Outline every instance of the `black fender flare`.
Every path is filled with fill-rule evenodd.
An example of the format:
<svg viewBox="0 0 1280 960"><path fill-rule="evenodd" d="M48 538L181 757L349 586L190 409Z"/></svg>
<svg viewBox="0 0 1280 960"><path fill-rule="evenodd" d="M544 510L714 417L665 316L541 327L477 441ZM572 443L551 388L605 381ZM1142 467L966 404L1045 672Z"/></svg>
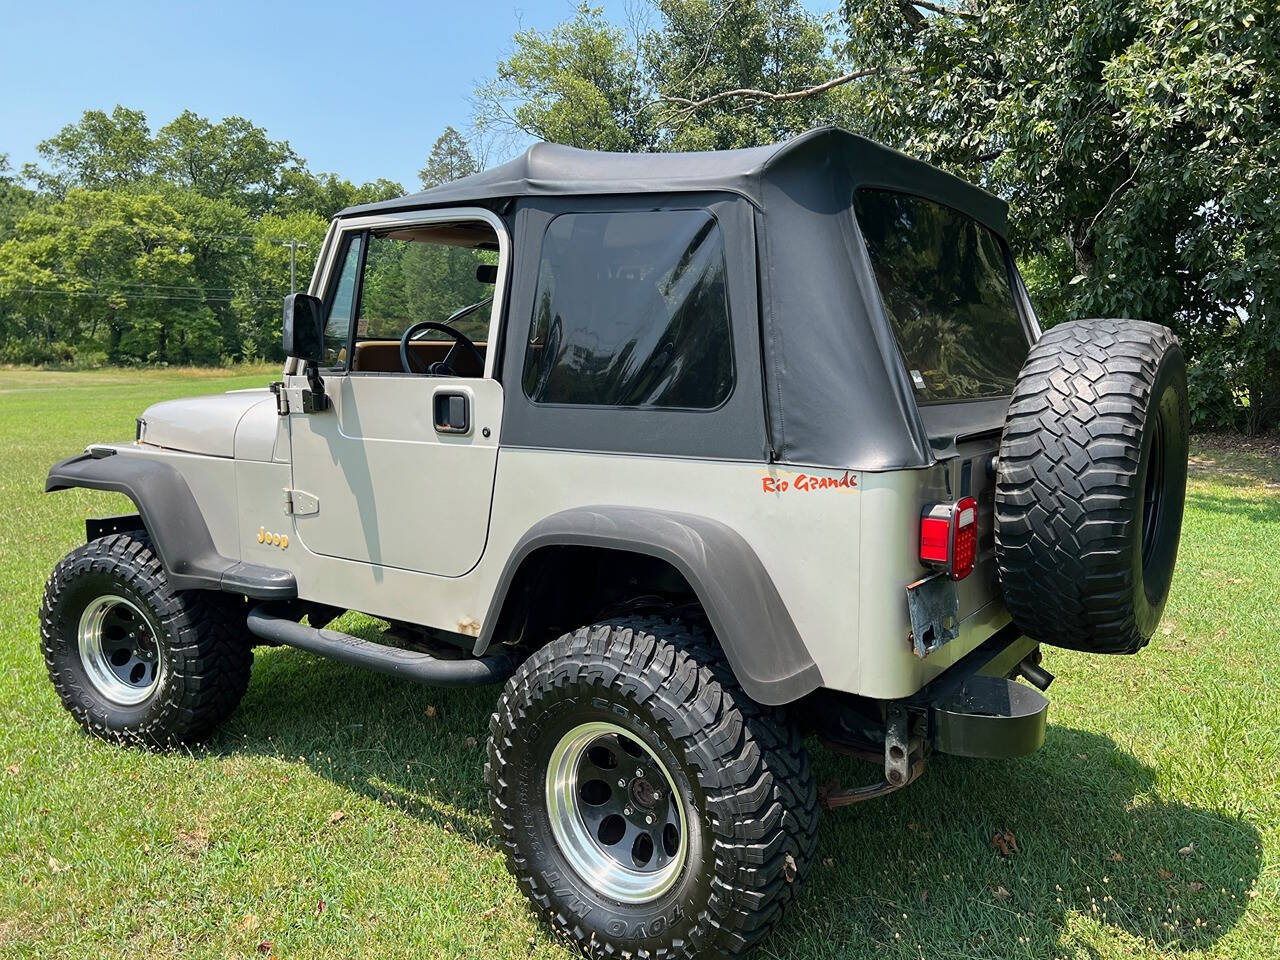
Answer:
<svg viewBox="0 0 1280 960"><path fill-rule="evenodd" d="M46 493L76 487L123 493L133 501L172 586L176 590L200 589L223 590L263 599L289 599L297 596L295 577L290 572L256 564L243 563L221 555L216 548L199 507L181 473L171 465L153 457L118 455L109 447L62 460L50 469L45 486Z"/></svg>
<svg viewBox="0 0 1280 960"><path fill-rule="evenodd" d="M620 506L595 506L562 511L544 518L524 534L509 557L491 601L475 651L478 656L490 646L510 588L523 564L539 549L552 546L582 546L642 554L665 560L684 576L700 602L738 682L753 700L769 706L792 702L822 686L822 678L783 601L757 554L740 534L722 522L698 515Z"/></svg>

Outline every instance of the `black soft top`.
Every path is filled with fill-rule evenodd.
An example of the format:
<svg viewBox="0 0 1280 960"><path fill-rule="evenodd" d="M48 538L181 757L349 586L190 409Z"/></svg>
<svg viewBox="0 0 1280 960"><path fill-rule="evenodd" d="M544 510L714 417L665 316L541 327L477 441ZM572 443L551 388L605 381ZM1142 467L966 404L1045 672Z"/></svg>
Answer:
<svg viewBox="0 0 1280 960"><path fill-rule="evenodd" d="M719 195L751 207L739 232L748 238L738 256L757 260L737 281L744 302L757 302L763 401L768 414L766 435L754 440L748 428L759 430L759 406L734 415L732 403L718 414L631 411L628 434L640 452L751 457L790 464L873 470L920 468L935 461L939 437L1000 424L1008 398L920 409L884 309L853 209L854 190L872 188L902 191L949 205L1006 237L1007 206L1001 199L923 162L839 128L825 126L780 144L728 151L654 154L599 153L540 142L506 164L420 193L343 210L342 217L444 206L481 205L503 211L508 200L570 208L572 198L648 195ZM515 288L532 290L537 278L537 257L526 263L523 251L537 245L516 243ZM516 422L527 404L520 395L509 403L503 419ZM556 414L580 441L585 434L569 412ZM729 441L740 415L745 439Z"/></svg>
<svg viewBox="0 0 1280 960"><path fill-rule="evenodd" d="M762 208L771 171L791 158L815 160L810 169L815 181L829 181L834 167L845 166L861 170L860 185L894 186L906 179L918 187L927 183L929 196L966 212L1004 235L1007 205L1002 200L966 182L890 148L832 125L812 130L782 143L734 150L673 153L617 153L585 150L546 142L535 143L521 156L485 171L420 192L393 199L346 208L339 217L491 201L522 196L589 195L725 191L740 195ZM888 181L876 185L877 173Z"/></svg>

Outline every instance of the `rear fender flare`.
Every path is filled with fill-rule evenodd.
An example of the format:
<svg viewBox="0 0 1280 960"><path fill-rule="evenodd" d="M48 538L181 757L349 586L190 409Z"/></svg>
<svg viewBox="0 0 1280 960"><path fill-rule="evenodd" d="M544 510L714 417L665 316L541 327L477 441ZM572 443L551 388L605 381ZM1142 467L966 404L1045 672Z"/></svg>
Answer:
<svg viewBox="0 0 1280 960"><path fill-rule="evenodd" d="M510 589L524 563L538 550L550 546L582 546L646 555L667 561L684 577L694 591L740 685L751 698L768 706L792 702L822 685L822 679L776 587L754 550L738 532L719 521L691 514L618 506L573 508L545 517L524 534L510 555L493 596L474 652L481 655L490 645Z"/></svg>

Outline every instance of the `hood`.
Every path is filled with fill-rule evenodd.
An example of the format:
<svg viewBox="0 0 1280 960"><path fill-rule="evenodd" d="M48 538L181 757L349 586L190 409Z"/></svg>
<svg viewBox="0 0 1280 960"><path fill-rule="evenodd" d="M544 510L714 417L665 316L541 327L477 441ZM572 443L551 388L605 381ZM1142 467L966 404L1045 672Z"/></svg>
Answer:
<svg viewBox="0 0 1280 960"><path fill-rule="evenodd" d="M263 404L271 404L274 414L274 398L268 389L254 389L161 402L148 407L140 417L139 439L144 443L180 451L227 458L234 457L236 431L241 421L253 408Z"/></svg>

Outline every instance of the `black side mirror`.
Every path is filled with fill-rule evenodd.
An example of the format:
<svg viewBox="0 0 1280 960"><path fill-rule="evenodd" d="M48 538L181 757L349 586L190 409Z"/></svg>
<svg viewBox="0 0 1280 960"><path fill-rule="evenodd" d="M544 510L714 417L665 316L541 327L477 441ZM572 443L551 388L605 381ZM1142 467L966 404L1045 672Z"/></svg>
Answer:
<svg viewBox="0 0 1280 960"><path fill-rule="evenodd" d="M283 310L283 349L286 356L297 358L309 364L318 364L324 359L324 331L323 305L320 299L304 293L294 293L284 297Z"/></svg>

